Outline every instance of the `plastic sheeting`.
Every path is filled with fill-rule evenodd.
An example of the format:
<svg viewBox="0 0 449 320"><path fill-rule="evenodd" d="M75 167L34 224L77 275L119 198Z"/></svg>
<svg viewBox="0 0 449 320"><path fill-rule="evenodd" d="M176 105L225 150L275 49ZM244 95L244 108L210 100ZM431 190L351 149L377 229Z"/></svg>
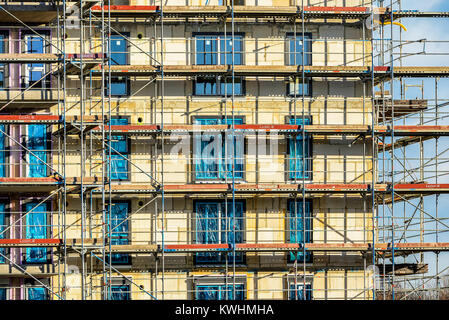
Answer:
<svg viewBox="0 0 449 320"><path fill-rule="evenodd" d="M232 179L232 163L235 162L234 179L243 179L244 147L244 138L242 134L226 135L225 139L221 133L211 134L204 133L195 135L194 136L195 168L195 175L196 179L218 180L225 179L226 176ZM218 117L216 118L196 118L194 123L200 125L232 124L232 118L224 119ZM234 118L234 124L243 124L243 118ZM227 164L225 164L225 157L227 160ZM224 144L228 145L227 149Z"/></svg>
<svg viewBox="0 0 449 320"><path fill-rule="evenodd" d="M26 47L27 45L26 53L40 54L45 53L44 48L44 39L37 35L26 35ZM44 75L44 63L33 63L27 65L28 73L28 85L32 85L35 82L39 81ZM38 83L32 88L38 88L42 87L42 81Z"/></svg>
<svg viewBox="0 0 449 320"><path fill-rule="evenodd" d="M111 35L111 65L128 65L128 56L127 41L124 36L118 35ZM119 96L128 95L128 82L127 78L123 77L115 77L111 79L111 96ZM129 36L128 32L126 35Z"/></svg>
<svg viewBox="0 0 449 320"><path fill-rule="evenodd" d="M129 202L116 202L112 203L111 214L111 227L112 231L111 242L112 245L124 245L129 244L129 220L127 220L129 213ZM129 254L112 254L111 262L114 264L124 264L129 263ZM109 216L106 217L109 219Z"/></svg>
<svg viewBox="0 0 449 320"><path fill-rule="evenodd" d="M311 36L309 35L296 34L296 38L292 32L287 35L288 47L289 45L288 61L289 65L305 65L310 65L312 61L311 58ZM304 62L303 59L303 49L305 54L304 57Z"/></svg>
<svg viewBox="0 0 449 320"><path fill-rule="evenodd" d="M5 288L0 288L0 300L7 300L7 289Z"/></svg>
<svg viewBox="0 0 449 320"><path fill-rule="evenodd" d="M46 288L42 287L32 287L34 288L29 288L27 289L28 293L28 300L47 300L47 292Z"/></svg>
<svg viewBox="0 0 449 320"><path fill-rule="evenodd" d="M6 222L6 207L5 203L0 203L0 239L2 239L6 238L4 233L3 232L6 228L7 227ZM6 254L6 248L0 248L0 253L4 255ZM6 259L4 257L0 256L0 263L5 263L6 261Z"/></svg>
<svg viewBox="0 0 449 320"><path fill-rule="evenodd" d="M296 292L295 289L295 285L293 282L289 287L289 300L312 300L311 296L312 290L311 286L310 284L306 284L306 288L305 297L304 296L304 285L301 283L297 283L296 286Z"/></svg>
<svg viewBox="0 0 449 320"><path fill-rule="evenodd" d="M111 157L111 179L116 180L126 180L129 178L128 171L128 161L121 156L122 155L127 158L129 157L128 138L124 135L113 135L111 143L112 148ZM112 118L110 122L112 126L113 125L129 125L129 118ZM106 156L110 155L108 153Z"/></svg>
<svg viewBox="0 0 449 320"><path fill-rule="evenodd" d="M196 57L195 63L198 65L231 65L233 60L235 65L239 65L243 64L243 55L242 51L243 45L243 35L234 35L234 42L232 44L231 35L217 34L210 35L206 34L204 35L195 35ZM226 95L232 95L232 81L226 81L221 77L210 77L208 78L198 78L195 82L195 95ZM236 78L234 85L234 95L243 95L243 86L241 78ZM234 55L232 52L232 46L234 43Z"/></svg>
<svg viewBox="0 0 449 320"><path fill-rule="evenodd" d="M6 148L5 141L6 143L6 138L4 134L0 132L0 177L6 177ZM6 126L4 125L0 125L0 129L4 132L6 132ZM1 71L0 73L1 75Z"/></svg>
<svg viewBox="0 0 449 320"><path fill-rule="evenodd" d="M45 151L47 148L47 125L28 125L28 137L27 146L34 154L28 153L29 164L28 167L28 177L47 177L47 167L44 162L47 162L47 151Z"/></svg>
<svg viewBox="0 0 449 320"><path fill-rule="evenodd" d="M288 203L289 227L289 239L290 243L295 243L302 244L311 242L311 214L312 206L311 201L305 201L305 214L303 214L303 203L301 200L299 201L290 200ZM304 259L304 254L302 250L297 252L291 252L289 256L289 261L294 261L297 256L297 260L302 262ZM310 261L311 257L310 252L306 252L306 262ZM295 202L296 204L296 212L295 209Z"/></svg>
<svg viewBox="0 0 449 320"><path fill-rule="evenodd" d="M47 225L47 203L43 203L38 206L31 212L26 215L26 239L43 239L48 238ZM26 248L26 263L47 263L47 248ZM26 212L28 212L36 206L39 203L37 202L26 203L25 208Z"/></svg>
<svg viewBox="0 0 449 320"><path fill-rule="evenodd" d="M234 298L234 294L233 285L196 285L196 300L240 300L244 300L244 284L235 284L235 299Z"/></svg>
<svg viewBox="0 0 449 320"><path fill-rule="evenodd" d="M299 134L295 137L289 138L288 144L289 146L289 179L311 179L311 171L310 166L311 160L311 148L310 137L307 133L305 136ZM290 118L290 124L302 125L306 125L310 124L310 118L295 118L297 119ZM304 141L304 149L303 146L303 139Z"/></svg>
<svg viewBox="0 0 449 320"><path fill-rule="evenodd" d="M196 203L196 242L203 244L218 244L223 243L234 244L234 233L232 228L233 224L235 228L235 243L243 243L243 211L244 207L242 201L235 201L235 213L234 215L232 201L228 201L227 206L227 213L224 202L218 202L200 201ZM218 252L202 252L196 254L196 263L224 263L226 255ZM242 253L236 253L235 258L236 262L243 262L243 257ZM228 253L228 261L232 262L233 258L232 254Z"/></svg>
<svg viewBox="0 0 449 320"><path fill-rule="evenodd" d="M307 35L297 34L295 39L293 32L287 35L288 49L289 47L288 60L288 65L311 65L312 61L311 52L311 36ZM296 95L302 95L304 90L305 95L310 95L310 88L309 83L305 83L303 88L302 80L297 80L296 83L292 82L289 83L289 95L295 95L295 88L296 90ZM303 48L304 50L304 62L303 59Z"/></svg>
<svg viewBox="0 0 449 320"><path fill-rule="evenodd" d="M226 44L225 42L225 34L217 34L213 35L195 35L196 55L196 65L231 65L233 56L232 51L232 40L230 34L226 35ZM242 52L243 44L243 35L234 35L234 65L241 65L243 62Z"/></svg>
<svg viewBox="0 0 449 320"><path fill-rule="evenodd" d="M203 78L198 78L195 80L194 95L205 96L232 96L232 79L225 79L222 77L205 77ZM243 95L245 87L242 78L236 77L234 80L234 95Z"/></svg>
<svg viewBox="0 0 449 320"><path fill-rule="evenodd" d="M0 53L5 53L5 43L8 43L5 41L6 37L4 34L0 34ZM0 88L3 88L4 86L4 68L5 64L0 64Z"/></svg>
<svg viewBox="0 0 449 320"><path fill-rule="evenodd" d="M111 285L112 296L112 300L130 300L130 289L129 285L113 285L112 287Z"/></svg>

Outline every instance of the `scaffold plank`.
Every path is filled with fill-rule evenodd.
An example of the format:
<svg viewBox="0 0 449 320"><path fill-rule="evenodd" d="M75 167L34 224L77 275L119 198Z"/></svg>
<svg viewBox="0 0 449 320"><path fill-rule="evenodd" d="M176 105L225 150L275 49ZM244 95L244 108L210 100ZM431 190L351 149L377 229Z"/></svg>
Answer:
<svg viewBox="0 0 449 320"><path fill-rule="evenodd" d="M352 184L338 183L318 184L314 183L298 184L255 184L237 183L234 188L235 192L244 194L261 193L300 193L303 189L307 193L342 193L358 193L362 192L389 193L393 192L393 186L390 184L375 184L374 189L368 184ZM232 192L232 184L203 182L195 184L164 184L164 191L166 194L187 193L221 193ZM414 194L419 193L449 193L449 184L431 184L423 183L421 184L395 184L394 187L394 192L401 193L410 193ZM112 184L110 187L112 193L150 193L159 192L162 190L152 185L136 184ZM109 191L109 186L105 186L105 190Z"/></svg>
<svg viewBox="0 0 449 320"><path fill-rule="evenodd" d="M49 54L45 53L41 54L35 54L29 53L31 54L25 53L26 54L16 53L0 53L0 62L5 63L31 63L35 62L44 63L55 63L59 61L60 61L60 57L58 55L54 54Z"/></svg>
<svg viewBox="0 0 449 320"><path fill-rule="evenodd" d="M370 68L362 66L304 66L274 65L270 66L258 65L237 65L233 66L223 65L163 65L164 76L186 76L209 75L222 75L231 74L233 69L234 76L261 76L265 77L284 76L291 76L300 77L304 74L305 77L369 77L371 74ZM162 72L162 68L158 66L144 65L113 65L111 66L104 66L104 69L110 71L113 76L157 76ZM395 67L393 73L395 77L449 77L449 67L418 67ZM375 77L389 77L391 74L389 67L374 67L374 73ZM103 66L97 65L91 71L98 74Z"/></svg>
<svg viewBox="0 0 449 320"><path fill-rule="evenodd" d="M61 245L63 240L59 239L0 239L0 247L56 247Z"/></svg>
<svg viewBox="0 0 449 320"><path fill-rule="evenodd" d="M366 18L373 13L380 16L380 18L387 19L393 15L393 19L408 18L445 18L449 17L449 12L421 12L417 10L398 10L390 11L389 8L381 7L363 7L327 6L247 6L238 5L230 6L211 5L195 6L186 6L166 5L164 8L164 18L176 18L213 17L228 16L233 11L235 18L269 18L273 17L290 18L299 18L303 16L308 19L315 18L345 19L349 18L356 19ZM110 13L112 18L131 18L158 17L160 13L160 6L138 5L111 5L109 6L104 6L104 12ZM98 16L102 11L101 6L96 5L91 7L91 13Z"/></svg>
<svg viewBox="0 0 449 320"><path fill-rule="evenodd" d="M32 25L36 24L49 23L57 18L57 14L58 6L54 3L47 1L38 2L37 4L23 4L27 1L8 1L8 3L1 5L4 10L0 10L0 22L12 25L19 25L23 23L31 24ZM62 7L60 4L59 8L62 12Z"/></svg>
<svg viewBox="0 0 449 320"><path fill-rule="evenodd" d="M283 251L302 251L300 250L323 252L368 252L373 250L373 243L307 243L303 244L295 243L237 243L235 246L235 251L251 252L264 251L270 252ZM374 251L383 252L394 250L405 253L422 252L449 251L449 243L405 243L395 244L393 248L389 243L376 243L374 246ZM171 253L184 253L210 251L233 251L232 244L178 244L174 245L164 245L164 252Z"/></svg>
<svg viewBox="0 0 449 320"><path fill-rule="evenodd" d="M345 135L349 134L356 135L369 135L373 132L371 126L367 125L307 125L303 126L299 125L261 124L243 124L239 125L234 125L234 130L239 133L250 134L256 132L270 132L290 134L301 134L304 127L304 132L308 134L331 135ZM391 136L394 132L394 136L449 136L449 126L428 126L424 125L396 126L393 127L378 125L374 127L374 134L379 135ZM186 125L164 125L164 133L169 134L178 132L180 133L209 132L222 132L232 130L233 125L202 125L188 124ZM121 133L131 135L144 135L154 133L161 133L162 129L160 125L115 125L111 126L112 133ZM93 130L99 132L101 128L97 127ZM105 131L109 131L109 126L105 126Z"/></svg>

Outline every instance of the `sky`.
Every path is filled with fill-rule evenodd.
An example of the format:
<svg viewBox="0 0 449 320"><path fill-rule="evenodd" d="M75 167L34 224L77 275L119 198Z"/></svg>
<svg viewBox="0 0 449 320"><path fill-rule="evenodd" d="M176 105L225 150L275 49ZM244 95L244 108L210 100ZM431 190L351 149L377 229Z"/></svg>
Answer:
<svg viewBox="0 0 449 320"><path fill-rule="evenodd" d="M402 20L402 24L406 27L408 31L402 31L402 39L406 41L424 40L428 42L415 42L403 46L403 54L411 54L402 60L404 66L449 66L449 18L407 18ZM449 79L440 79L438 85L438 100L435 102L435 79L407 79L403 82L408 85L404 95L406 99L422 98L421 87L413 87L413 85L424 86L424 99L427 99L430 105L441 104L449 101ZM402 10L416 10L424 12L449 12L449 0L402 0ZM434 215L438 206L439 217L449 218L449 195L440 195L437 204L435 196L425 197L424 207L426 211ZM439 158L438 170L442 172L447 171L448 174L439 178L438 183L449 183L449 152L443 152ZM411 200L412 204L400 202L395 205L395 216L401 216L404 211L408 218L415 212L413 205L417 205L418 200ZM416 144L408 147L406 156L409 164L408 168L414 168L417 162L413 158L419 159L419 145ZM424 158L429 161L436 154L435 145L435 140L424 142ZM449 242L449 233L442 233L438 238L433 234L425 237L425 242ZM440 108L440 116L444 117L438 121L438 125L449 125L449 106ZM429 264L430 273L435 274L436 266L435 254L425 254L425 262ZM449 266L449 253L440 253L439 270ZM444 137L439 139L438 152L442 152L449 147L449 138ZM418 124L420 119L416 116L406 123L401 122L395 124ZM425 176L430 178L435 167L427 166L425 170ZM410 256L405 261L399 257L395 263L414 262L414 258ZM394 39L399 39L399 27L393 25ZM396 99L400 97L400 86L398 82L394 89ZM391 27L385 27L385 38L391 38ZM419 237L411 238L406 242L419 242ZM402 150L396 150L396 156L403 158ZM432 222L427 225L428 228L434 228L436 224ZM437 228L449 230L440 223ZM394 170L402 170L398 162ZM426 178L426 182L434 183L434 179ZM425 119L429 119L434 115L432 111ZM386 208L385 215L390 216L391 212ZM383 2L388 5L390 0ZM419 217L419 211L414 217ZM417 232L419 227L413 227ZM427 125L437 124L432 122ZM449 225L449 220L444 222ZM396 67L399 62L395 62Z"/></svg>

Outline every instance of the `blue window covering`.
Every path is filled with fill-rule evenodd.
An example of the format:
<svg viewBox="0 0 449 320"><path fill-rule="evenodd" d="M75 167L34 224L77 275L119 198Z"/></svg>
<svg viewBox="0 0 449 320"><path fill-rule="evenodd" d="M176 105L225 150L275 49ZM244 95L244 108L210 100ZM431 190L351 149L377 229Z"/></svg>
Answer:
<svg viewBox="0 0 449 320"><path fill-rule="evenodd" d="M29 153L28 177L47 177L47 167L44 162L47 162L47 151L45 151L47 148L47 125L28 125L28 138L27 145L28 149L32 151L35 155ZM40 158L41 160L37 159Z"/></svg>
<svg viewBox="0 0 449 320"><path fill-rule="evenodd" d="M231 65L233 60L232 59L232 37L231 33L226 36L226 45L225 42L224 35L220 35L220 65ZM234 65L241 65L243 62L242 56L243 56L242 48L243 46L243 36L239 35L234 35Z"/></svg>
<svg viewBox="0 0 449 320"><path fill-rule="evenodd" d="M124 245L129 244L129 220L127 220L129 213L129 202L113 202L111 208L111 229L112 231L110 237L112 245ZM112 254L111 264L126 264L130 262L128 254ZM107 216L107 223L109 220L109 216Z"/></svg>
<svg viewBox="0 0 449 320"><path fill-rule="evenodd" d="M305 79L304 84L303 83L302 79L297 78L295 82L291 81L288 84L288 95L291 96L302 96L304 90L304 96L310 96L311 94L311 83L309 79Z"/></svg>
<svg viewBox="0 0 449 320"><path fill-rule="evenodd" d="M195 35L196 47L196 65L218 65L218 42L219 36L215 35Z"/></svg>
<svg viewBox="0 0 449 320"><path fill-rule="evenodd" d="M0 299L1 301L6 300L7 300L7 289L5 288L0 288Z"/></svg>
<svg viewBox="0 0 449 320"><path fill-rule="evenodd" d="M239 300L244 300L244 284L235 284L235 299L234 299L234 295L233 284L229 285L196 285L196 300Z"/></svg>
<svg viewBox="0 0 449 320"><path fill-rule="evenodd" d="M301 200L299 201L290 200L288 203L289 227L289 239L290 243L296 243L303 244L311 242L311 215L312 205L311 201L307 200L305 202L305 214L303 214L303 205ZM289 257L290 262L294 261L297 255L297 261L302 262L304 261L304 253L301 249L297 252L290 252ZM306 262L310 262L311 258L311 253L306 251ZM296 204L296 213L295 210L295 202ZM305 230L304 227L304 222L305 224Z"/></svg>
<svg viewBox="0 0 449 320"><path fill-rule="evenodd" d="M111 180L127 180L129 176L128 169L128 161L121 156L122 155L127 158L129 157L128 139L126 135L113 135L110 144L112 148L111 153ZM111 125L129 125L129 118L112 118L110 122Z"/></svg>
<svg viewBox="0 0 449 320"><path fill-rule="evenodd" d="M289 153L289 179L311 179L311 166L312 158L311 141L310 135L306 134L304 135L299 134L289 139L288 143ZM289 124L304 125L309 125L311 122L310 118L290 118ZM304 149L303 146L303 140L304 142Z"/></svg>
<svg viewBox="0 0 449 320"><path fill-rule="evenodd" d="M233 224L235 228L235 243L243 243L243 215L244 205L243 201L235 201L235 215L233 212L233 206L232 201L228 201L227 206L227 214L225 207L225 202L203 201L196 202L196 242L203 244L234 244L234 233L232 229ZM226 258L226 254L218 252L202 252L196 254L196 263L224 263ZM236 255L235 259L237 263L243 263L243 254L239 252ZM233 262L232 253L228 253L228 261Z"/></svg>
<svg viewBox="0 0 449 320"><path fill-rule="evenodd" d="M4 88L5 87L4 80L4 72L5 64L0 64L0 88ZM5 42L6 38L7 38L5 34L1 34L0 32L0 53L5 53Z"/></svg>
<svg viewBox="0 0 449 320"><path fill-rule="evenodd" d="M127 41L125 37L120 35L111 35L111 65L128 65L128 56ZM129 95L129 82L127 77L112 77L111 80L111 96L122 96ZM129 37L129 34L125 34L125 36Z"/></svg>
<svg viewBox="0 0 449 320"><path fill-rule="evenodd" d="M0 177L6 177L6 137L4 134L0 132ZM4 132L6 132L6 126L4 125L0 125L0 129Z"/></svg>
<svg viewBox="0 0 449 320"><path fill-rule="evenodd" d="M288 65L303 65L303 45L304 47L304 66L311 65L312 60L311 57L311 36L309 35L296 34L296 40L294 34L289 33L287 36L288 45L289 49L288 58Z"/></svg>
<svg viewBox="0 0 449 320"><path fill-rule="evenodd" d="M226 34L226 42L224 34L208 35L203 35L195 35L196 53L196 59L195 63L198 65L231 65L233 60L235 65L243 65L243 35L234 35L234 54L232 54L232 43L231 34ZM232 95L232 80L221 77L207 77L205 78L197 78L194 87L195 95ZM243 95L244 93L243 78L234 78L234 95Z"/></svg>
<svg viewBox="0 0 449 320"><path fill-rule="evenodd" d="M26 43L27 47L26 49L26 53L45 53L44 48L44 39L37 35L28 35L26 39L27 39ZM38 81L44 76L44 72L45 68L43 63L33 63L28 65L28 73L29 81L28 85L30 86L34 83ZM42 81L33 86L33 88L42 88L43 80Z"/></svg>
<svg viewBox="0 0 449 320"><path fill-rule="evenodd" d="M44 239L48 238L47 225L47 203L42 203L36 208L25 216L26 224L26 239ZM26 254L25 261L28 263L47 263L47 248L26 248ZM36 206L40 202L32 202L25 205L25 211L28 212Z"/></svg>
<svg viewBox="0 0 449 320"><path fill-rule="evenodd" d="M288 33L287 36L288 49L287 64L290 65L303 65L307 66L312 64L311 45L311 36L309 35L296 34L296 40L293 33ZM302 80L297 79L295 86L295 82L290 82L288 86L288 95L292 96L297 95L305 95L310 96L310 81L306 80L303 88ZM304 49L304 62L303 59L303 47Z"/></svg>
<svg viewBox="0 0 449 320"><path fill-rule="evenodd" d="M304 296L304 287L303 283L297 283L296 286L296 292L295 289L295 284L291 283L289 287L289 300L312 300L312 289L310 284L306 284L306 288L305 297Z"/></svg>
<svg viewBox="0 0 449 320"><path fill-rule="evenodd" d="M224 79L221 77L206 77L204 78L198 78L195 82L194 90L194 95L201 96L213 96L217 95L226 96L232 96L232 79L228 78ZM245 87L242 78L238 77L234 79L234 95L244 95Z"/></svg>
<svg viewBox="0 0 449 320"><path fill-rule="evenodd" d="M0 239L4 239L6 238L6 234L2 232L6 229L7 226L6 223L6 204L4 203L0 203ZM0 248L0 253L4 255L6 255L6 249L4 248ZM5 263L6 261L6 259L4 257L0 256L0 263Z"/></svg>
<svg viewBox="0 0 449 320"><path fill-rule="evenodd" d="M32 288L28 288L28 300L46 300L48 299L47 295L47 291L46 288L42 287L34 287Z"/></svg>
<svg viewBox="0 0 449 320"><path fill-rule="evenodd" d="M130 300L130 286L128 285L113 285L111 286L112 296L112 300Z"/></svg>
<svg viewBox="0 0 449 320"><path fill-rule="evenodd" d="M215 35L195 35L196 51L196 65L232 65L232 45L231 34L226 34L226 45L225 42L225 34L219 34ZM243 62L243 54L242 50L243 44L243 35L234 35L234 65L241 65Z"/></svg>
<svg viewBox="0 0 449 320"><path fill-rule="evenodd" d="M244 149L244 139L243 134L235 133L234 138L230 135L223 135L219 133L211 134L202 133L194 136L195 168L195 179L220 180L226 179L224 177L232 178L232 164L235 163L234 175L235 179L243 179ZM196 118L193 124L203 125L232 124L232 118L225 119L220 117L214 118ZM234 125L243 124L243 118L234 117ZM227 164L225 164L225 158L227 158ZM224 144L228 145L227 149Z"/></svg>

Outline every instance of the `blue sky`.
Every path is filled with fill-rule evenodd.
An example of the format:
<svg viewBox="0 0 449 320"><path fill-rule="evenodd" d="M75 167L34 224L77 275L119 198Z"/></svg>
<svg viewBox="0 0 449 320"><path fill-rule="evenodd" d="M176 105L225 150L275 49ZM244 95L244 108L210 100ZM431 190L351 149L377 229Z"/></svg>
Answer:
<svg viewBox="0 0 449 320"><path fill-rule="evenodd" d="M402 60L404 65L427 66L449 66L449 18L430 19L426 18L416 19L407 18L401 21L408 31L402 31L402 39L411 41L424 39L428 42L414 43L403 46L403 53L409 53L413 55ZM424 85L424 98L428 100L431 106L449 101L449 79L441 79L438 84L438 100L435 102L435 79L407 79L403 81L408 85L405 95L406 99L422 98L421 88L410 86L417 85ZM402 9L406 10L431 11L449 11L449 0L402 0ZM394 210L394 217L401 217L397 224L402 223L403 215L410 218L414 211L413 205L418 205L418 200L411 200L411 204L397 203ZM419 159L419 144L407 147L406 156L409 168L415 167L419 161L413 159ZM449 218L449 195L441 195L438 200L438 209L439 217ZM424 142L424 156L428 161L436 155L435 140ZM435 196L425 197L424 207L426 211L433 215L435 214L437 207ZM424 242L449 242L449 233L442 233L438 239L434 233L426 236ZM449 152L444 152L439 159L439 171L449 171ZM436 270L435 254L425 254L425 261L429 266L432 275ZM440 253L439 271L449 265L449 253ZM448 117L440 120L438 124L449 126L449 106L440 109L440 115L447 115ZM438 151L442 152L449 147L449 138L439 138ZM426 182L434 183L433 174L434 167L425 167ZM397 259L395 263L414 262L414 257L410 256L405 260L401 258ZM418 124L419 118L415 117L406 123L402 121L395 124ZM439 178L438 183L449 183L449 174ZM394 86L395 97L399 98L400 87L399 82ZM394 34L394 39L399 39L399 26L393 26ZM398 149L395 153L397 157L404 158L404 154ZM385 34L390 39L390 27L385 27ZM410 238L407 242L419 242L419 237ZM432 222L425 226L430 229L435 227L436 223ZM419 228L414 226L415 232L410 232L409 235L418 234ZM402 170L398 161L395 165L395 170ZM385 208L385 215L389 216L392 212ZM433 112L427 114L428 119L433 116ZM440 224L439 229L449 229ZM419 216L419 212L415 214L415 219ZM389 5L390 0L384 2ZM449 220L444 222L449 225ZM442 41L435 43L430 41ZM422 52L426 54L415 54ZM436 123L426 123L431 125ZM392 178L387 176L387 180ZM400 64L395 62L396 66ZM399 231L396 236L400 235Z"/></svg>

